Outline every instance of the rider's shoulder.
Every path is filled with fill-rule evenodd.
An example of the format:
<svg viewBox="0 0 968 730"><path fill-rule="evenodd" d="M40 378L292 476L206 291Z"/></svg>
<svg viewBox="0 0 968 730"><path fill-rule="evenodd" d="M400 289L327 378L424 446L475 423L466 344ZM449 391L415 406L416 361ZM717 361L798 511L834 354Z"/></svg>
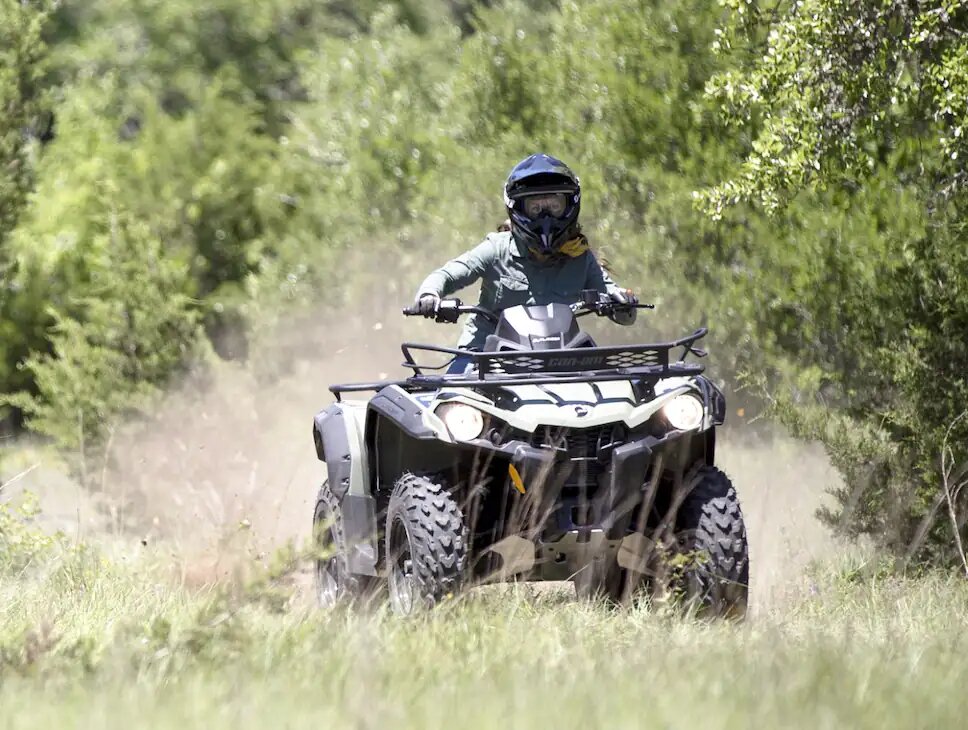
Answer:
<svg viewBox="0 0 968 730"><path fill-rule="evenodd" d="M495 255L502 256L512 252L515 246L510 232L500 231L488 233L481 244L491 249Z"/></svg>

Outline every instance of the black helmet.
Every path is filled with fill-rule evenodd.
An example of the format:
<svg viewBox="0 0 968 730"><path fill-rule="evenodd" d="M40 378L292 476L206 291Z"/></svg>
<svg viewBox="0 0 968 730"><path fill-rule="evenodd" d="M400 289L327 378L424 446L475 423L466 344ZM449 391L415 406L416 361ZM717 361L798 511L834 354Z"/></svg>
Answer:
<svg viewBox="0 0 968 730"><path fill-rule="evenodd" d="M505 198L512 235L519 245L538 254L550 255L556 253L564 243L577 234L581 192L579 179L562 161L545 154L535 154L516 164L505 183Z"/></svg>

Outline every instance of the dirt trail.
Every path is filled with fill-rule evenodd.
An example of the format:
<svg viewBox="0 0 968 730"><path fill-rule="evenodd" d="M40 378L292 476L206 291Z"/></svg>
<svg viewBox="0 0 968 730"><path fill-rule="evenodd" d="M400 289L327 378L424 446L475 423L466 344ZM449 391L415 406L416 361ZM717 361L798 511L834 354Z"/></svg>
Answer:
<svg viewBox="0 0 968 730"><path fill-rule="evenodd" d="M815 512L826 500L825 490L839 483L839 476L818 444L802 443L778 432L767 438L752 437L739 427L722 431L717 447L717 462L731 477L740 497L748 530L750 548L752 609L754 613L781 608L812 590L804 571L812 561L830 557L842 548L815 516Z"/></svg>

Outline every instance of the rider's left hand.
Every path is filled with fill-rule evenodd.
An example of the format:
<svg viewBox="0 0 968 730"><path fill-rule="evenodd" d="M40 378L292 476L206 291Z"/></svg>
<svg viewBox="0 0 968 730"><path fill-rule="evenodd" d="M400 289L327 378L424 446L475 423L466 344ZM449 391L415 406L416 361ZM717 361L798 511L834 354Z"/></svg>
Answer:
<svg viewBox="0 0 968 730"><path fill-rule="evenodd" d="M636 320L638 299L631 290L613 290L609 295L609 299L613 304L612 310L608 315L611 320L621 325L632 325Z"/></svg>
<svg viewBox="0 0 968 730"><path fill-rule="evenodd" d="M633 306L638 304L639 301L631 289L625 290L617 290L610 292L610 299L617 304L624 305L629 305Z"/></svg>

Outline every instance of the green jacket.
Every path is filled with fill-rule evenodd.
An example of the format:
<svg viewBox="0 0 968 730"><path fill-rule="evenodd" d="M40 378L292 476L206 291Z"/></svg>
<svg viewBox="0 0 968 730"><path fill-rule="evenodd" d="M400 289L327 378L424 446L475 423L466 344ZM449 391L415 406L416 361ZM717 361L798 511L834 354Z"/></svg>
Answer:
<svg viewBox="0 0 968 730"><path fill-rule="evenodd" d="M577 257L543 264L522 253L509 232L490 234L475 248L450 261L429 275L421 285L417 296L430 293L444 298L482 278L479 306L497 313L509 307L526 304L574 303L580 301L582 289L593 289L606 294L621 290L603 269L590 250ZM474 314L466 323L457 347L480 349L488 335L493 333L494 325ZM616 322L630 325L635 319L634 309Z"/></svg>

